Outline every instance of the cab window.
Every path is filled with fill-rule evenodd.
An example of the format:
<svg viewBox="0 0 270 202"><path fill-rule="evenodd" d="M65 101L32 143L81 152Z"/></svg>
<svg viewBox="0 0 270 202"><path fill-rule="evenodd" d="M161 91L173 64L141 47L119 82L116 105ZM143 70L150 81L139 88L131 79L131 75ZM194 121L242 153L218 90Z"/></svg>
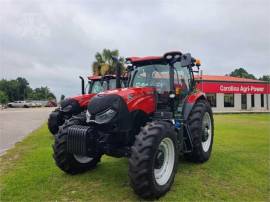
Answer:
<svg viewBox="0 0 270 202"><path fill-rule="evenodd" d="M102 91L103 89L100 81L94 81L92 85L91 92L89 93L98 93Z"/></svg>
<svg viewBox="0 0 270 202"><path fill-rule="evenodd" d="M181 63L180 62L176 62L174 66L175 66L175 71L176 69L175 76L177 78L173 79L175 80L175 85L177 85L174 87L179 87L182 91L187 92L190 90L190 82L191 78L190 73L187 67L181 67ZM177 84L176 82L177 80L178 82Z"/></svg>
<svg viewBox="0 0 270 202"><path fill-rule="evenodd" d="M147 65L139 67L137 69L133 78L132 85L130 86L138 86L142 87L147 86L151 86L156 87L157 92L161 94L167 92L169 92L170 88L169 72L169 68L164 64L156 64L152 65Z"/></svg>

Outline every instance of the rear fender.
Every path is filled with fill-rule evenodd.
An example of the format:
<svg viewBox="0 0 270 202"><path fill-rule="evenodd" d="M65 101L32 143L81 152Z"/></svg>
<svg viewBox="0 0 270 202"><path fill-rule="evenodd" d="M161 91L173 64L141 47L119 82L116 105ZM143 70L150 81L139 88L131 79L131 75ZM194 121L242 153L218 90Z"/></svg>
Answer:
<svg viewBox="0 0 270 202"><path fill-rule="evenodd" d="M199 100L206 100L206 98L205 93L201 92L195 92L191 94L186 98L183 110L183 116L185 121L187 120L193 108L195 103Z"/></svg>

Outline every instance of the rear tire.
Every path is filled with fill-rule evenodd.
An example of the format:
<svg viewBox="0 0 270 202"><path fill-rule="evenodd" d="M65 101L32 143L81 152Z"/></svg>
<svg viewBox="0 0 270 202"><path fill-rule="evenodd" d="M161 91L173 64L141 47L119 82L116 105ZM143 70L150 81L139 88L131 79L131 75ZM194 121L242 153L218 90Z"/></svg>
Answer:
<svg viewBox="0 0 270 202"><path fill-rule="evenodd" d="M140 196L144 198L158 198L166 193L170 188L173 182L177 167L178 155L177 135L172 124L167 122L161 121L156 121L147 124L136 137L134 144L131 149L131 156L129 159L129 174L131 185L135 192Z"/></svg>
<svg viewBox="0 0 270 202"><path fill-rule="evenodd" d="M199 100L195 105L192 110L188 120L188 122L191 134L191 137L193 145L193 150L191 153L185 154L186 159L192 162L202 163L206 161L210 158L211 154L214 135L214 125L213 116L211 108L209 104L206 100Z"/></svg>
<svg viewBox="0 0 270 202"><path fill-rule="evenodd" d="M99 155L91 157L75 155L67 152L67 144L66 140L68 128L69 126L79 124L79 121L75 119L76 120L72 120L66 121L64 125L60 128L59 132L55 137L55 142L53 146L53 152L54 150L53 157L54 159L56 164L60 169L69 174L75 174L84 172L91 169L95 168L98 162L100 161L101 155Z"/></svg>

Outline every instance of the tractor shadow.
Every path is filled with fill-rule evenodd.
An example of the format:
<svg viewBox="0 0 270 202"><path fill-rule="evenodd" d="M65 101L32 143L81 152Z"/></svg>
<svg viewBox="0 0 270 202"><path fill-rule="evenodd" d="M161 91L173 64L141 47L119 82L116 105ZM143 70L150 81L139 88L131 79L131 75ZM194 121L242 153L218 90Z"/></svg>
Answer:
<svg viewBox="0 0 270 202"><path fill-rule="evenodd" d="M128 159L124 158L115 158L104 155L101 160L95 168L84 173L73 176L71 176L76 183L83 183L87 187L89 196L93 199L95 195L97 200L106 201L123 201L130 200L139 201L140 199L133 191L129 184L128 169Z"/></svg>
<svg viewBox="0 0 270 202"><path fill-rule="evenodd" d="M102 199L111 201L112 200L131 200L138 201L143 200L137 196L133 191L130 185L128 174L128 159L124 158L117 158L111 157L104 155L99 163L95 169L86 172L72 177L74 181L78 183L82 183L90 189L95 189L90 193L96 195L94 194L102 193ZM196 167L197 164L188 162L183 158L181 157L178 164L176 176L180 171L185 173L190 172L190 175L192 175L192 171L191 167ZM179 181L177 175L175 181Z"/></svg>

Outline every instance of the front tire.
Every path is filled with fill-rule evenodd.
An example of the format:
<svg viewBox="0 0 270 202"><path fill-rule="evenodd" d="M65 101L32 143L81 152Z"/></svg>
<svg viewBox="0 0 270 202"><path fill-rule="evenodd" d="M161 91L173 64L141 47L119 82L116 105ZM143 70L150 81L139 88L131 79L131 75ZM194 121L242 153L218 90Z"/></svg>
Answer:
<svg viewBox="0 0 270 202"><path fill-rule="evenodd" d="M147 124L136 137L135 142L131 149L131 156L129 159L129 174L131 185L135 192L140 196L144 198L158 198L166 193L170 188L173 182L177 167L178 157L178 152L177 135L172 124L164 121L156 121Z"/></svg>
<svg viewBox="0 0 270 202"><path fill-rule="evenodd" d="M75 119L74 120L70 120L65 122L65 124L60 128L59 132L55 137L55 142L53 146L53 152L54 150L53 157L54 159L56 164L60 169L69 174L75 174L84 172L91 169L95 168L98 162L100 161L101 155L93 156L94 157L83 156L77 155L70 153L67 152L67 134L68 128L69 126L79 124L79 121Z"/></svg>
<svg viewBox="0 0 270 202"><path fill-rule="evenodd" d="M186 159L192 162L202 163L206 161L210 158L212 150L212 147L214 135L214 127L213 114L211 108L209 104L206 100L199 100L195 105L193 108L189 117L188 122L191 134L191 137L193 145L193 150L192 152L185 155Z"/></svg>
<svg viewBox="0 0 270 202"><path fill-rule="evenodd" d="M63 125L65 120L64 119L63 115L61 113L59 108L56 109L52 112L51 113L49 116L48 121L48 128L50 132L54 135L56 135L58 132L60 126Z"/></svg>

